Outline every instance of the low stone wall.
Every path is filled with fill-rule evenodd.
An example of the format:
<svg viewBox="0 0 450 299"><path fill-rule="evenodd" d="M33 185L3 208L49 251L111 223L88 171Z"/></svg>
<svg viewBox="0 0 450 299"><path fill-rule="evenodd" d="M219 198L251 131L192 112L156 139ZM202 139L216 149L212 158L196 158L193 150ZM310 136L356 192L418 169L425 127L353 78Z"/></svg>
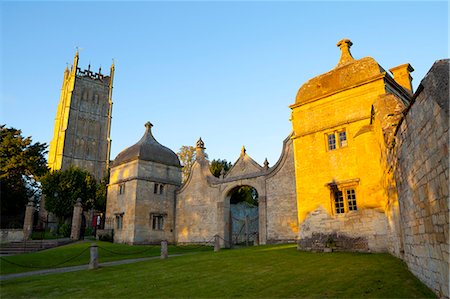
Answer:
<svg viewBox="0 0 450 299"><path fill-rule="evenodd" d="M23 241L24 238L23 229L1 229L0 231L1 235L1 239L0 242L3 243L7 243L17 241Z"/></svg>
<svg viewBox="0 0 450 299"><path fill-rule="evenodd" d="M302 224L300 238L298 246L306 250L321 250L329 237L340 245L338 249L354 251L365 251L382 252L387 251L386 239L387 231L387 220L384 213L371 209L365 209L339 215L330 215L323 207L319 207L308 215L306 219Z"/></svg>
<svg viewBox="0 0 450 299"><path fill-rule="evenodd" d="M436 62L421 83L415 95L415 101L409 108L397 131L396 137L396 161L395 174L397 185L399 206L400 210L401 233L403 237L404 259L411 271L440 297L449 298L449 292L449 124L449 59Z"/></svg>

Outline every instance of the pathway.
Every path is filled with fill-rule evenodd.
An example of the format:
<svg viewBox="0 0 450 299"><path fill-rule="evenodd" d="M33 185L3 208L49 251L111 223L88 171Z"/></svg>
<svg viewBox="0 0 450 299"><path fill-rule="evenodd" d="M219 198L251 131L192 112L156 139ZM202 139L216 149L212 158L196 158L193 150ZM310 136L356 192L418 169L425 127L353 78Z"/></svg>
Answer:
<svg viewBox="0 0 450 299"><path fill-rule="evenodd" d="M34 271L18 273L9 274L5 275L0 275L0 281L4 281L6 280L25 277L37 275L43 275L50 274L71 272L83 270L87 270L89 265L85 264L82 265L67 267L47 269ZM156 256L152 257L140 258L122 260L100 263L99 264L100 267L105 267L118 265L134 263L144 261L156 259L160 259L160 256ZM174 255L169 255L169 257L181 256L183 254L172 254Z"/></svg>

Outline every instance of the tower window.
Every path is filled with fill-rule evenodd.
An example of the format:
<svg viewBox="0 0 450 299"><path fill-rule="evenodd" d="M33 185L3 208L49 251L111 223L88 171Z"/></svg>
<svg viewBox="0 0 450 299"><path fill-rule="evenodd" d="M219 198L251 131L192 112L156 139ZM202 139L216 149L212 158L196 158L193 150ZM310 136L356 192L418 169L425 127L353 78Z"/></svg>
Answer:
<svg viewBox="0 0 450 299"><path fill-rule="evenodd" d="M154 186L154 194L163 194L164 192L164 186L163 184L155 183Z"/></svg>
<svg viewBox="0 0 450 299"><path fill-rule="evenodd" d="M163 230L164 226L164 215L160 214L151 214L151 218L150 216L151 222L152 230Z"/></svg>
<svg viewBox="0 0 450 299"><path fill-rule="evenodd" d="M120 196L121 195L125 193L125 184L123 183L121 184L119 184L119 188L118 192Z"/></svg>

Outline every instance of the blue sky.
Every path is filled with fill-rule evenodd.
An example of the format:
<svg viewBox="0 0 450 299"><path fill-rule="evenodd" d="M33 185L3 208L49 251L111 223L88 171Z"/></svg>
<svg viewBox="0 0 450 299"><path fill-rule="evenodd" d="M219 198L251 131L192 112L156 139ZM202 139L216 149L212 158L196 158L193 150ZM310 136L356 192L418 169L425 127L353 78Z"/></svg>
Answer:
<svg viewBox="0 0 450 299"><path fill-rule="evenodd" d="M0 123L22 129L24 135L31 135L34 141L50 142L65 67L72 62L76 47L80 47L80 66L86 69L89 62L94 70L101 66L104 74L108 70L114 57L116 64L113 98L112 145L112 159L125 148L137 142L144 132L144 123L149 120L154 124L153 132L158 141L176 152L183 145L193 145L201 135L210 158L223 158L233 162L238 158L242 144L246 146L248 154L261 164L266 156L273 166L281 153L282 141L291 131L289 104L294 103L296 94L301 85L310 78L330 70L337 64L340 52L335 43L344 37L353 41L352 54L357 59L367 56L373 57L386 69L408 62L415 68L413 85L415 89L435 60L448 57L448 3L424 1L338 2L257 2L106 2L5 2L1 4Z"/></svg>

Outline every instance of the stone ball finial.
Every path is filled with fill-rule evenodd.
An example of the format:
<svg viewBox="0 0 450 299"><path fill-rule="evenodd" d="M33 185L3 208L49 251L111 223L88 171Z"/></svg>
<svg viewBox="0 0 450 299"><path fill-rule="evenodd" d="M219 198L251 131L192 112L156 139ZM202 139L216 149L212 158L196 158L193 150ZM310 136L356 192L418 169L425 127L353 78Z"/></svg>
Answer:
<svg viewBox="0 0 450 299"><path fill-rule="evenodd" d="M202 139L200 138L202 137L200 137L196 144L196 147L199 148L204 149L205 147L204 148L204 143Z"/></svg>
<svg viewBox="0 0 450 299"><path fill-rule="evenodd" d="M337 64L338 67L346 64L354 60L350 52L350 49L353 44L350 40L351 39L341 39L337 44L341 51L341 56L338 65Z"/></svg>

